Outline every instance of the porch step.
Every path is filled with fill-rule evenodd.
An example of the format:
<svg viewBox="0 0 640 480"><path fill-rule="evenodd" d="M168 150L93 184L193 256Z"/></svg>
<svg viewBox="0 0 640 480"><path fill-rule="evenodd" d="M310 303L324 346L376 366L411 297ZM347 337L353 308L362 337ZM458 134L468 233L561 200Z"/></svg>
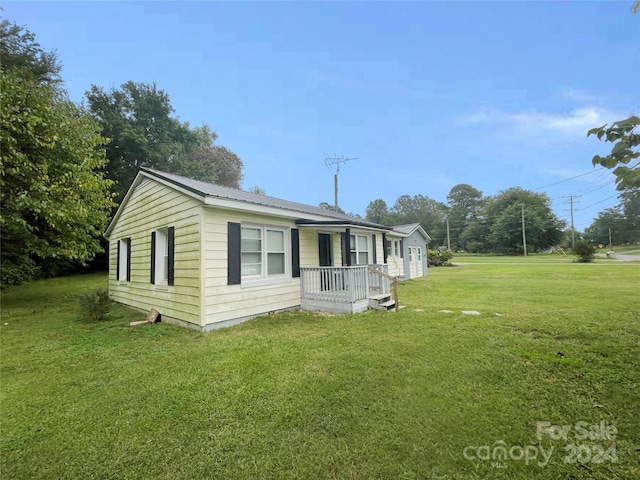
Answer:
<svg viewBox="0 0 640 480"><path fill-rule="evenodd" d="M371 295L369 298L369 302L370 308L381 310L389 310L395 307L395 301L392 299L390 294L379 294L377 295Z"/></svg>
<svg viewBox="0 0 640 480"><path fill-rule="evenodd" d="M395 307L395 301L393 300L389 300L385 302L383 302L378 304L378 306L388 310Z"/></svg>
<svg viewBox="0 0 640 480"><path fill-rule="evenodd" d="M382 300L388 299L391 298L390 294L378 294L374 295L370 295L369 298L378 302Z"/></svg>

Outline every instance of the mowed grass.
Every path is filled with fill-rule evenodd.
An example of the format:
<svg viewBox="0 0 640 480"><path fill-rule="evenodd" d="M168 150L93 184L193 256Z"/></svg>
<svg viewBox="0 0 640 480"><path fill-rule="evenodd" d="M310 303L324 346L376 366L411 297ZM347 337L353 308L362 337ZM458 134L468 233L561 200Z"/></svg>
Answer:
<svg viewBox="0 0 640 480"><path fill-rule="evenodd" d="M145 316L118 305L105 323L86 322L76 303L74 295L106 285L106 276L96 275L48 280L2 292L0 440L1 478L163 478L167 479L226 478L455 479L512 478L630 479L640 477L640 265L616 263L577 264L566 258L499 259L491 257L455 267L431 269L428 278L404 282L399 289L404 310L334 317L298 312L260 318L235 327L203 334L161 324L129 327L128 322ZM575 424L615 426L618 434L586 439L576 437ZM538 421L571 427L565 438L536 437ZM485 459L484 452L501 445L507 447L507 456ZM477 310L481 315L462 315L461 310ZM540 448L551 455L545 464Z"/></svg>

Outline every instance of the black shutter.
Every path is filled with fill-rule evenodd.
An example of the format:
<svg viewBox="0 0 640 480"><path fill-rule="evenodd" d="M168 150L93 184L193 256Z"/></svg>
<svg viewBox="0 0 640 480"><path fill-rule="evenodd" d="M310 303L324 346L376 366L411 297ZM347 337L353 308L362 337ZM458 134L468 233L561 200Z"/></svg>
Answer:
<svg viewBox="0 0 640 480"><path fill-rule="evenodd" d="M228 225L228 285L237 285L241 283L241 224L229 222Z"/></svg>
<svg viewBox="0 0 640 480"><path fill-rule="evenodd" d="M126 256L127 254L126 275L126 279L127 281L131 281L131 238L130 236L127 240L127 249Z"/></svg>
<svg viewBox="0 0 640 480"><path fill-rule="evenodd" d="M383 254L383 260L384 264L388 264L388 248L386 236L386 233L382 233Z"/></svg>
<svg viewBox="0 0 640 480"><path fill-rule="evenodd" d="M374 233L372 236L372 262L373 264L377 264L377 253L376 236Z"/></svg>
<svg viewBox="0 0 640 480"><path fill-rule="evenodd" d="M400 257L403 258L404 258L404 240L400 240Z"/></svg>
<svg viewBox="0 0 640 480"><path fill-rule="evenodd" d="M168 227L167 233L168 251L168 263L167 282L170 286L174 285L175 269L174 271L175 248L175 227Z"/></svg>
<svg viewBox="0 0 640 480"><path fill-rule="evenodd" d="M116 273L116 280L120 280L120 258L121 252L120 243L121 243L118 239L117 241L117 254Z"/></svg>
<svg viewBox="0 0 640 480"><path fill-rule="evenodd" d="M154 231L152 232L151 233L151 256L150 263L151 261L150 276L150 282L151 284L155 284L155 271L156 243L156 232Z"/></svg>
<svg viewBox="0 0 640 480"><path fill-rule="evenodd" d="M291 245L292 259L291 257L292 265L292 278L300 278L300 257L299 234L299 229L291 229Z"/></svg>
<svg viewBox="0 0 640 480"><path fill-rule="evenodd" d="M351 266L351 257L350 250L351 252L350 243L350 229L347 227L346 231L341 234L342 266Z"/></svg>

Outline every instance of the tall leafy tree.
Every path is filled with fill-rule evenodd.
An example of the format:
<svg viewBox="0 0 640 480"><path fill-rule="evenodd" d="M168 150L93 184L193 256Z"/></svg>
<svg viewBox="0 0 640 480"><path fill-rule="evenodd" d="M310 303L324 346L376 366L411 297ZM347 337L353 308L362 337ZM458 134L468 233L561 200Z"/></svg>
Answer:
<svg viewBox="0 0 640 480"><path fill-rule="evenodd" d="M168 166L169 171L190 177L239 189L243 175L242 173L243 163L238 156L223 146L214 145L212 146L202 146L185 154L173 165Z"/></svg>
<svg viewBox="0 0 640 480"><path fill-rule="evenodd" d="M21 26L4 19L0 22L0 63L4 69L14 71L21 78L31 80L39 84L55 85L61 82L60 72L61 68L55 52L45 52L35 40L35 35Z"/></svg>
<svg viewBox="0 0 640 480"><path fill-rule="evenodd" d="M120 88L107 92L94 84L86 94L90 110L102 126L102 135L110 140L106 148L108 163L106 171L108 177L116 182L115 190L119 201L140 167L144 166L167 171L175 171L183 154L198 146L199 136L191 130L188 125L171 116L174 111L168 95L153 84L138 83L130 81L123 84Z"/></svg>
<svg viewBox="0 0 640 480"><path fill-rule="evenodd" d="M377 199L371 202L370 202L365 211L365 219L371 222L383 225L387 225L391 226L390 220L390 216L388 207L386 203L383 199Z"/></svg>
<svg viewBox="0 0 640 480"><path fill-rule="evenodd" d="M464 242L462 238L462 233L469 223L477 218L484 202L482 192L467 184L458 184L451 189L447 197L448 207L447 216L449 223L449 234L454 245L461 248L465 248Z"/></svg>
<svg viewBox="0 0 640 480"><path fill-rule="evenodd" d="M90 110L102 126L102 133L109 141L107 148L107 176L116 182L115 191L119 202L140 167L149 167L239 189L243 165L238 156L223 146L213 145L218 135L206 125L194 128L173 115L175 111L166 92L157 88L155 84L138 83L130 81L108 92L94 84L86 94Z"/></svg>
<svg viewBox="0 0 640 480"><path fill-rule="evenodd" d="M528 251L533 251L545 249L561 242L566 222L558 219L551 209L551 202L546 194L536 193L517 187L513 187L491 198L484 209L485 222L490 226L490 233L487 239L489 250L501 253L514 254L522 253L524 249L522 233L522 220L524 215L526 238Z"/></svg>
<svg viewBox="0 0 640 480"><path fill-rule="evenodd" d="M57 85L58 66L54 55L42 51L31 33L19 28L6 29L7 23L2 23L2 55L0 62L0 141L2 145L0 169L0 216L1 238L0 260L2 264L1 285L20 283L38 275L44 265L89 261L101 249L99 241L113 204L109 190L111 182L103 178L101 170L106 163L99 127L89 114L69 101L64 90Z"/></svg>
<svg viewBox="0 0 640 480"><path fill-rule="evenodd" d="M435 243L443 244L446 238L446 229L445 224L446 206L442 203L422 195L408 196L410 195L403 195L398 198L390 211L390 220L394 225L414 223L420 223L423 228L427 231Z"/></svg>
<svg viewBox="0 0 640 480"><path fill-rule="evenodd" d="M589 227L586 228L584 234L585 239L596 245L609 245L609 238L617 244L621 242L625 228L625 218L619 205L615 207L606 209L600 212Z"/></svg>

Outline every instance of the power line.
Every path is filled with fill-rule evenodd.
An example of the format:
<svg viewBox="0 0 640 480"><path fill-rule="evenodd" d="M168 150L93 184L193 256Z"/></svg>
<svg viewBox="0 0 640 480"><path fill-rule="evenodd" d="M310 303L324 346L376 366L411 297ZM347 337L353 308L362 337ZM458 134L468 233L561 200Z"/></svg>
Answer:
<svg viewBox="0 0 640 480"><path fill-rule="evenodd" d="M585 173L577 175L576 176L561 180L532 190L533 191L537 191L552 186L568 181L600 171L605 170L604 168L599 168L601 169L595 169Z"/></svg>
<svg viewBox="0 0 640 480"><path fill-rule="evenodd" d="M606 198L587 206L577 210L575 211L582 211L587 209L604 202L610 199L619 195L619 193L617 193L607 198Z"/></svg>

